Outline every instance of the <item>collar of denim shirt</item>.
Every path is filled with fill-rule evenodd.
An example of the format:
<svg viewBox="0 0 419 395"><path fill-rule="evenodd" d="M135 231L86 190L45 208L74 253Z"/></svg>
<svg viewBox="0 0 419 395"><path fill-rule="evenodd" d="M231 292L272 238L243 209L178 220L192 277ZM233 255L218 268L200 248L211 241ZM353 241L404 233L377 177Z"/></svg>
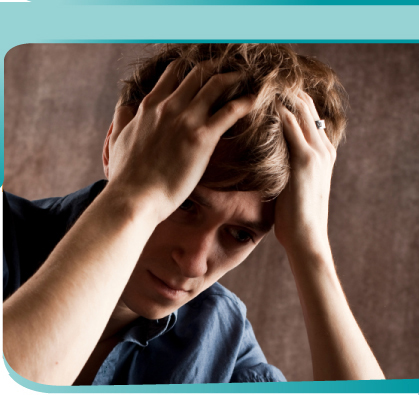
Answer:
<svg viewBox="0 0 419 395"><path fill-rule="evenodd" d="M143 347L147 347L148 342L160 336L169 331L173 328L177 321L177 317L178 311L176 311L165 317L161 319L154 320L150 320L143 317L139 317L133 322L132 322L122 335L122 341L127 341L135 343Z"/></svg>

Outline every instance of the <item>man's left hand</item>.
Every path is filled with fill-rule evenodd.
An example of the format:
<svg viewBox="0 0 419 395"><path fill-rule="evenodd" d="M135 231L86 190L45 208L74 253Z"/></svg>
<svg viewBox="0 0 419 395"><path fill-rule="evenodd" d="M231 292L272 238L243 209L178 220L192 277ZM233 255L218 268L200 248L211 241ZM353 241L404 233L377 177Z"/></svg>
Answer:
<svg viewBox="0 0 419 395"><path fill-rule="evenodd" d="M315 122L319 117L313 101L309 95L301 91L296 100L297 117L288 110L283 104L278 102L277 107L283 123L283 132L289 148L291 173L289 182L277 199L275 213L275 234L280 243L284 246L288 254L304 251L312 253L322 253L325 248L329 248L327 232L328 208L332 171L336 157L336 150L328 138L324 129L318 129Z"/></svg>

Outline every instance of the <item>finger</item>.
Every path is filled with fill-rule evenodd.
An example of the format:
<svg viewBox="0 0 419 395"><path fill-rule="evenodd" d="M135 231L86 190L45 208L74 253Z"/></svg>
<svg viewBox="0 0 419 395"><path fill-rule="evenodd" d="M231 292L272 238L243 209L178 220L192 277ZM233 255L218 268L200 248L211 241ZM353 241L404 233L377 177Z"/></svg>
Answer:
<svg viewBox="0 0 419 395"><path fill-rule="evenodd" d="M308 148L308 144L301 128L297 121L296 117L278 100L276 106L278 112L281 118L282 123L283 127L283 133L291 151L295 152L299 152Z"/></svg>
<svg viewBox="0 0 419 395"><path fill-rule="evenodd" d="M206 83L214 74L219 61L215 60L210 60L204 61L196 65L192 70L185 78L173 94L172 98L185 107L189 104L201 89Z"/></svg>
<svg viewBox="0 0 419 395"><path fill-rule="evenodd" d="M317 110L315 107L314 101L312 99L307 93L301 90L300 89L298 96L298 97L306 103L311 114L314 120L319 120L320 118L318 114Z"/></svg>
<svg viewBox="0 0 419 395"><path fill-rule="evenodd" d="M156 84L149 95L155 99L156 103L164 100L168 97L175 91L179 84L179 77L178 75L180 67L180 59L176 59L168 65Z"/></svg>
<svg viewBox="0 0 419 395"><path fill-rule="evenodd" d="M306 139L309 144L313 147L320 148L320 149L324 147L324 143L323 143L316 124L315 125L315 120L318 120L318 116L312 114L318 114L313 105L301 92L297 95L297 99L295 103L297 112L298 112L301 128ZM313 117L316 116L316 118Z"/></svg>
<svg viewBox="0 0 419 395"><path fill-rule="evenodd" d="M231 72L227 73L213 75L203 88L197 94L191 104L190 108L191 112L198 119L207 119L211 115L210 110L218 99L230 88L239 81L241 74L238 72Z"/></svg>
<svg viewBox="0 0 419 395"><path fill-rule="evenodd" d="M306 92L300 91L299 97L305 102L312 116L314 121L319 120L320 120L320 117L315 106L313 99ZM319 135L322 141L327 148L334 148L326 134L325 129L321 128L317 130Z"/></svg>
<svg viewBox="0 0 419 395"><path fill-rule="evenodd" d="M213 115L210 118L207 123L207 130L214 131L219 138L241 118L248 114L252 109L256 100L256 95L246 95L234 100L229 102L220 109Z"/></svg>

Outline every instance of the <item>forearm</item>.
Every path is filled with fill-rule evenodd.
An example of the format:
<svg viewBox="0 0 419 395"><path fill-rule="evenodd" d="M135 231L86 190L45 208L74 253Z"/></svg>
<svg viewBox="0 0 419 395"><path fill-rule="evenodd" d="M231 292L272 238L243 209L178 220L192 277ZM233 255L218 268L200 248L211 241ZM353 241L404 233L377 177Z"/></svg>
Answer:
<svg viewBox="0 0 419 395"><path fill-rule="evenodd" d="M106 187L102 193L84 213L54 250L38 272L4 303L4 353L8 362L15 371L24 377L33 381L50 384L68 385L72 383L84 365L99 339L120 296L135 266L143 247L157 224L146 200L138 199L135 204L126 201L110 188Z"/></svg>
<svg viewBox="0 0 419 395"><path fill-rule="evenodd" d="M350 380L373 379L385 379L383 374L354 317L349 307L335 270L331 252L329 247L324 247L316 252L300 249L288 255L296 282L307 330L312 358L314 380Z"/></svg>

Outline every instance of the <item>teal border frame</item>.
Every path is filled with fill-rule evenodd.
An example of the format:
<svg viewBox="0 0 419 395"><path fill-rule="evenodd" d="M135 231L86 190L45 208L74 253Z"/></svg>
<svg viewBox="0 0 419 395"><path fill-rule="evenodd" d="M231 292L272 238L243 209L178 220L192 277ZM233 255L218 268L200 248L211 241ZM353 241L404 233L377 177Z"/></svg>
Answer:
<svg viewBox="0 0 419 395"><path fill-rule="evenodd" d="M158 385L102 386L96 386L92 387L88 386L75 387L67 386L54 386L39 384L28 380L19 375L10 367L5 359L3 359L11 377L18 383L27 388L38 391L48 393L135 393L248 393L354 393L417 393L419 389L419 379L397 380L346 381L312 382L261 383L205 384L180 384Z"/></svg>
<svg viewBox="0 0 419 395"><path fill-rule="evenodd" d="M419 5L418 0L401 0L397 2L396 0L344 0L340 1L334 0L119 0L33 0L28 0L32 3L46 5L116 5L120 6L127 5L164 5L168 6L173 5L187 5L191 6L204 5L219 5L224 6L229 5L241 6L254 5L258 6L265 5L289 5L293 6L297 5L308 6L321 6L325 5L330 6L338 5L371 6L393 5L397 6L408 5Z"/></svg>
<svg viewBox="0 0 419 395"><path fill-rule="evenodd" d="M270 6L282 2L273 0L262 0L263 6L254 6L257 0L240 2L243 6L219 6L221 0L198 0L198 4L214 4L210 5L186 6L191 1L177 0L178 6L135 6L131 4L147 4L147 0L123 0L115 6L116 0L33 0L29 3L0 3L0 52L3 58L12 47L28 43L152 43L175 42L276 42L299 43L419 43L419 6L413 5L394 6L388 1L369 1L378 4L390 4L385 6L331 5L314 6L305 4L331 4L331 1L285 1L281 4L300 4L289 6ZM316 393L419 393L419 379L375 381L313 382L222 384L152 385L82 387L66 387L43 385L25 379L12 370L5 359L4 361L10 377L25 388L47 393L131 393L135 392L158 393L166 392L179 393L299 393L303 392ZM0 182L4 181L4 62L0 62L0 159L1 163ZM153 4L174 4L175 0L158 0ZM405 1L401 4L419 4L419 1ZM358 4L362 2L346 0L346 4ZM229 0L227 4L238 4L239 0Z"/></svg>
<svg viewBox="0 0 419 395"><path fill-rule="evenodd" d="M313 5L271 6L262 0L262 6L249 5L258 0L233 0L242 2L243 6L198 5L194 6L181 5L190 0L156 0L180 5L161 6L135 5L114 5L118 0L31 0L31 2L12 3L12 2L0 3L2 13L0 17L0 53L4 57L12 47L27 43L82 43L191 42L191 31L195 42L311 42L324 43L369 42L410 43L419 42L419 6L415 5L393 6L391 1L380 0L382 6ZM0 84L0 161L4 156L4 85L2 77ZM334 3L332 0L294 0L296 4ZM198 0L206 4L218 4L219 0ZM122 4L129 2L137 4L144 0L121 0ZM4 178L4 166L0 167L0 183ZM0 61L0 75L4 75L4 63ZM414 4L416 0L406 0ZM345 0L356 2L361 0Z"/></svg>

